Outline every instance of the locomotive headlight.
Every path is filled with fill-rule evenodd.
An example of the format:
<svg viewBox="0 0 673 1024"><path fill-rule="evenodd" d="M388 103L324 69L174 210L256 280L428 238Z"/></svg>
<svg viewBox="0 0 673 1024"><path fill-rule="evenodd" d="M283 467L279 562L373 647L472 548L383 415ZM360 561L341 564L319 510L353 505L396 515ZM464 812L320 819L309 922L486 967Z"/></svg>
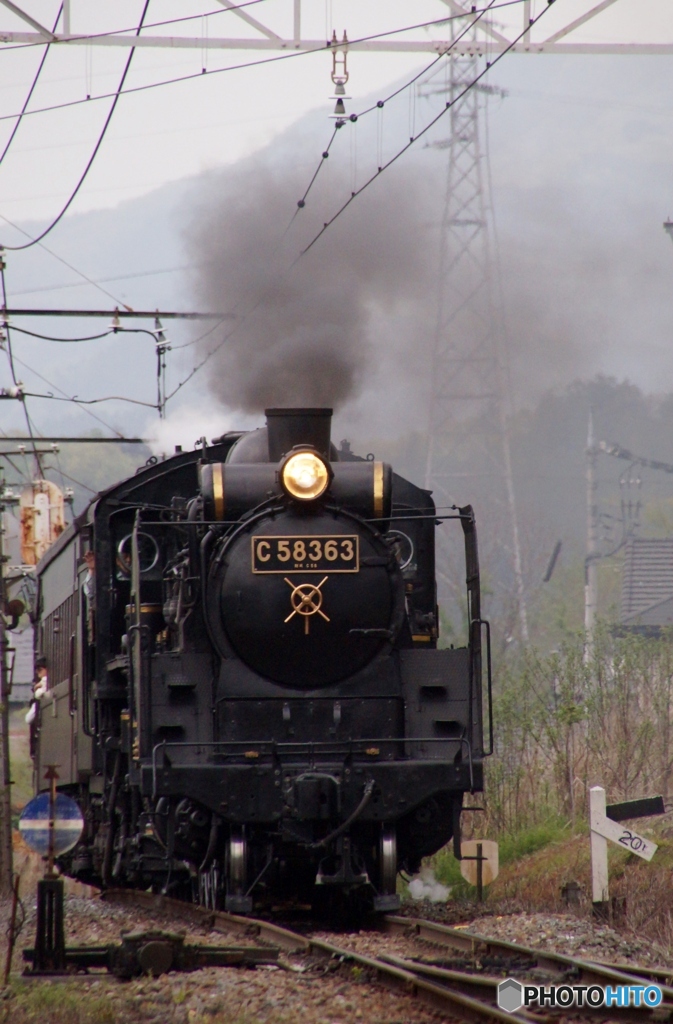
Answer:
<svg viewBox="0 0 673 1024"><path fill-rule="evenodd" d="M316 452L308 450L292 452L281 468L280 477L283 488L287 494L296 499L305 501L314 500L322 496L329 486L332 474L328 465Z"/></svg>

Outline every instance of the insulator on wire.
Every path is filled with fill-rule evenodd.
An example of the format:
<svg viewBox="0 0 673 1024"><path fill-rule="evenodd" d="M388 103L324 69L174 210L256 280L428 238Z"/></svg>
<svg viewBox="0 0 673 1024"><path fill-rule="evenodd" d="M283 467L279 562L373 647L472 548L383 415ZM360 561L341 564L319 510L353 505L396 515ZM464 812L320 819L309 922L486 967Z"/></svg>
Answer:
<svg viewBox="0 0 673 1024"><path fill-rule="evenodd" d="M349 73L347 67L347 55L348 39L345 29L342 40L339 44L334 30L330 44L332 49L333 59L331 78L334 85L334 93L331 98L337 101L332 117L339 120L346 118L346 112L344 100L352 98L346 95L345 86L349 78Z"/></svg>

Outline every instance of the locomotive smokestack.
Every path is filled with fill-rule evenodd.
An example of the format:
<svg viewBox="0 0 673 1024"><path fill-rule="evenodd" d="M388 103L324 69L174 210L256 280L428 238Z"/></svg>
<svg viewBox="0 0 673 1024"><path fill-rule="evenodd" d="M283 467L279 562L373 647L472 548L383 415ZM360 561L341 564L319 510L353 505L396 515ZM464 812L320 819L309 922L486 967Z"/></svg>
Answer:
<svg viewBox="0 0 673 1024"><path fill-rule="evenodd" d="M296 445L311 445L327 458L330 459L330 449L332 408L271 408L265 410L267 423L269 458L271 462L277 462Z"/></svg>

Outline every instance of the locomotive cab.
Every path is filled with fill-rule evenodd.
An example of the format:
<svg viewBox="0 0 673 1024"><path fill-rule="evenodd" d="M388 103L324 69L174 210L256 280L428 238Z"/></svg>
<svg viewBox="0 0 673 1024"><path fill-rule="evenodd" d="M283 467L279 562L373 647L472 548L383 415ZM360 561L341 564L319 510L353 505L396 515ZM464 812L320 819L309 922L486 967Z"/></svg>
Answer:
<svg viewBox="0 0 673 1024"><path fill-rule="evenodd" d="M417 871L421 860L453 838L459 853L462 794L482 789L484 693L491 682L482 678L480 597L476 531L470 506L455 510L465 538L469 624L468 646L439 650L433 536L439 518L430 494L402 478L383 462L355 457L345 444L338 453L330 439L331 409L268 409L266 426L248 433L224 435L210 445L151 466L101 495L38 567L43 615L37 643L48 658L54 610L70 607L71 654L63 662L67 710L40 713L35 773L74 738L84 752L63 783L83 808L87 828L81 842L63 861L63 870L93 883L150 886L239 912L289 893L306 902L334 892L354 895L383 911L397 907L397 870ZM95 554L94 595L84 601L83 548Z"/></svg>

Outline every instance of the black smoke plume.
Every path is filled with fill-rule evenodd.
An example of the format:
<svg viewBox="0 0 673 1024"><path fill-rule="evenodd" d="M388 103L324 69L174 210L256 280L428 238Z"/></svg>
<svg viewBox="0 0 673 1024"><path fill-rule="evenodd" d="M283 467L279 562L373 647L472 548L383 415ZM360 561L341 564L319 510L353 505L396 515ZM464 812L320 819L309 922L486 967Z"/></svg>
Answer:
<svg viewBox="0 0 673 1024"><path fill-rule="evenodd" d="M199 205L188 239L194 260L202 265L196 284L198 299L212 310L232 311L236 317L202 342L204 352L224 342L209 364L209 388L231 408L255 413L267 406L300 405L331 405L338 408L359 394L378 348L383 351L392 338L372 336L382 322L394 334L396 320L420 319L436 283L428 277L427 245L432 209L427 194L412 169L396 169L362 195L307 253L292 265L299 253L351 190L345 175L326 167L304 210L296 206L312 168L299 169L291 163L271 166L257 158L210 176L199 197Z"/></svg>

